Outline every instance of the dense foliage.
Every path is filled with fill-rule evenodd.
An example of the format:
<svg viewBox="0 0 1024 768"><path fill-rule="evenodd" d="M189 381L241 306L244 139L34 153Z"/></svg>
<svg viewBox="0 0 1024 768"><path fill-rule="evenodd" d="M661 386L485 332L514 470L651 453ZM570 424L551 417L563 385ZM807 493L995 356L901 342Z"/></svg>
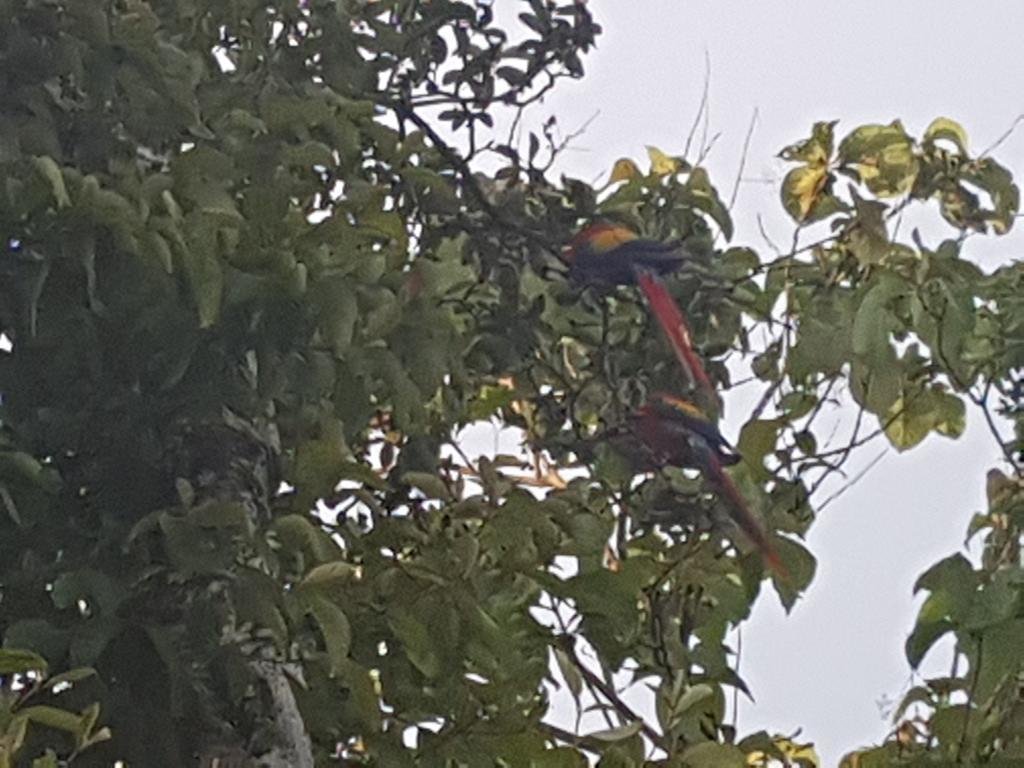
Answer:
<svg viewBox="0 0 1024 768"><path fill-rule="evenodd" d="M530 133L529 108L563 77L577 77L599 30L584 3L529 0L511 29L497 25L488 2L320 0L272 5L248 0L3 0L0 66L0 328L12 346L0 358L0 765L184 765L188 764L578 766L733 766L783 759L812 764L814 753L774 734L737 734L726 718L726 692L744 689L726 635L747 617L765 578L760 560L728 526L700 477L675 469L638 476L606 437L653 390L681 391L679 369L632 290L585 290L566 281L559 250L583 223L605 216L659 239L681 239L694 256L670 286L693 321L695 343L721 390L746 366L763 395L737 441L745 460L732 474L761 514L793 579L774 583L786 606L813 577L814 559L799 540L813 520L814 491L875 433L906 450L932 433L959 435L970 403L988 419L1007 461L990 476L990 507L970 524L987 544L980 566L954 555L920 578L929 595L906 651L915 666L939 637L955 632L959 662L951 676L911 690L890 743L849 758L860 765L1021 757L1021 561L1024 317L1024 269L1018 261L986 275L962 255L969 235L1009 230L1019 198L1008 172L990 157L972 155L961 126L941 118L915 139L898 123L857 127L836 143L831 122L782 154L796 165L783 182L782 202L796 223L792 249L770 258L733 246L730 215L702 166L652 149L649 171L620 159L604 189L549 175L563 138L553 118ZM486 419L522 431L523 456L469 457L460 430ZM548 716L550 686L565 686L580 707L597 706L606 729L570 728ZM955 235L935 245L898 228L908 206L936 207ZM653 692L655 717L646 722L619 693L634 682ZM851 401L857 415L840 440L833 436L837 405ZM492 176L472 170L481 159L501 166Z"/></svg>

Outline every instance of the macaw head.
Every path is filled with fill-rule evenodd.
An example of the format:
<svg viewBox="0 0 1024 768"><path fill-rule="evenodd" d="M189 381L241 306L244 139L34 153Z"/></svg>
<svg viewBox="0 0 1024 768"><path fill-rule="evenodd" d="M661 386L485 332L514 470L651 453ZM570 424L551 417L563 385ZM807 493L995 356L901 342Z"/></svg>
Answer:
<svg viewBox="0 0 1024 768"><path fill-rule="evenodd" d="M716 459L725 466L730 466L739 462L741 458L721 434L715 421L696 405L690 401L662 392L654 392L646 403L637 409L637 414L645 425L648 435L672 436L676 439L682 434L699 438L699 446L712 451Z"/></svg>
<svg viewBox="0 0 1024 768"><path fill-rule="evenodd" d="M562 255L564 261L571 265L578 256L591 254L596 255L609 252L622 244L638 239L638 235L627 227L607 222L598 222L585 228L577 234L563 250Z"/></svg>

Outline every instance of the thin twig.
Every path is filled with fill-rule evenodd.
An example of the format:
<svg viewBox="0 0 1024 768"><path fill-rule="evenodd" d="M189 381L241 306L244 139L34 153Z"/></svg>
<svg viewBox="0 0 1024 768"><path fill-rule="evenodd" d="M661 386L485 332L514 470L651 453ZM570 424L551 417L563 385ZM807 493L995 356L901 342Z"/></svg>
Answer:
<svg viewBox="0 0 1024 768"><path fill-rule="evenodd" d="M970 703L975 701L976 693L983 660L983 649L982 640L983 636L979 634L977 637L977 648L976 663L971 665L972 677L971 683L967 695L968 708L966 708L963 727L960 740L957 747L955 764L962 764L961 762L968 735L969 727L972 718L971 717Z"/></svg>
<svg viewBox="0 0 1024 768"><path fill-rule="evenodd" d="M706 152L709 151L708 138L710 119L710 110L709 87L711 76L711 63L709 49L705 47L704 54L705 62L706 78L708 85L704 91L707 95L704 101L704 119L702 129L701 148L698 163L706 156Z"/></svg>
<svg viewBox="0 0 1024 768"><path fill-rule="evenodd" d="M558 144L550 143L548 150L550 154L549 161L540 169L543 173L549 171L559 155L576 139L583 135L589 127L600 115L600 110L596 110L593 114L582 123L578 128L565 135Z"/></svg>
<svg viewBox="0 0 1024 768"><path fill-rule="evenodd" d="M1024 121L1024 114L1019 114L1012 122L1009 128L1001 135L997 138L995 142L988 147L979 155L979 159L984 158L1007 140L1013 134L1020 123Z"/></svg>
<svg viewBox="0 0 1024 768"><path fill-rule="evenodd" d="M740 185L748 156L750 146L759 114L759 110L755 106L744 141L739 164L733 188L726 208L731 212L736 201Z"/></svg>
<svg viewBox="0 0 1024 768"><path fill-rule="evenodd" d="M577 668L584 680L600 692L607 702L612 705L624 720L639 723L641 732L657 747L667 752L662 735L649 726L644 719L625 703L615 690L585 665L579 657L575 649L575 637L571 635L566 635L561 638L561 646L569 658Z"/></svg>
<svg viewBox="0 0 1024 768"><path fill-rule="evenodd" d="M697 112L686 139L683 152L683 158L686 159L689 155L689 151L704 113L707 108L709 95L710 77L710 63L707 49L705 49L705 70L702 93Z"/></svg>
<svg viewBox="0 0 1024 768"><path fill-rule="evenodd" d="M988 399L993 383L990 378L986 383L985 387L981 395L976 396L968 391L968 394L972 401L981 409L990 432L998 444L1002 453L1010 466L1019 471L1020 467L1008 445L1003 439L991 414L988 405Z"/></svg>
<svg viewBox="0 0 1024 768"><path fill-rule="evenodd" d="M816 506L816 514L820 514L830 503L837 499L857 483L887 455L890 449L887 445L882 451L878 454L858 473L841 487L828 497L820 504Z"/></svg>
<svg viewBox="0 0 1024 768"><path fill-rule="evenodd" d="M776 261L786 258L791 258L789 254L783 255L781 250L772 240L768 234L764 224L763 217L759 213L756 218L759 231L766 244L780 257ZM759 273L765 271L776 262L766 262L760 265L755 269L755 273Z"/></svg>
<svg viewBox="0 0 1024 768"><path fill-rule="evenodd" d="M566 622L562 617L554 598L555 597L551 597L552 607L552 611L559 626L561 641L559 645L561 647L567 644L566 638L573 638L574 636ZM608 712L608 708L603 706L598 706L602 716L607 724L608 728L615 728L616 724ZM587 688L588 692L596 703L601 704L596 690L588 679L584 677L583 681ZM577 710L576 727L578 728L582 714L580 710L578 697L576 703Z"/></svg>

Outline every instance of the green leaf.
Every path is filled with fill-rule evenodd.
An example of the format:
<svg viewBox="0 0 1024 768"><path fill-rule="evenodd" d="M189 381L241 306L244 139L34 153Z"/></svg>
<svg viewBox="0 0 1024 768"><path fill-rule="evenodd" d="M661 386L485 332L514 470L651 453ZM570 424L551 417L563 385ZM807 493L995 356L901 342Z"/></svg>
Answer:
<svg viewBox="0 0 1024 768"><path fill-rule="evenodd" d="M441 658L435 646L434 641L427 626L410 613L404 611L389 617L389 624L396 637L401 643L406 655L414 666L428 679L435 679L440 675L442 667Z"/></svg>
<svg viewBox="0 0 1024 768"><path fill-rule="evenodd" d="M697 167L692 169L686 183L686 187L691 194L695 207L705 213L719 226L726 241L731 240L733 235L733 224L728 210L711 183L709 175L704 168Z"/></svg>
<svg viewBox="0 0 1024 768"><path fill-rule="evenodd" d="M11 675L32 672L45 673L48 667L46 660L32 651L7 648L2 648L0 652L0 675Z"/></svg>
<svg viewBox="0 0 1024 768"><path fill-rule="evenodd" d="M82 718L76 714L56 707L44 705L39 705L20 709L18 714L31 722L64 731L75 735L83 733Z"/></svg>
<svg viewBox="0 0 1024 768"><path fill-rule="evenodd" d="M58 209L62 209L70 206L71 202L60 167L50 156L37 156L32 158L32 162L35 169L43 178L49 186Z"/></svg>
<svg viewBox="0 0 1024 768"><path fill-rule="evenodd" d="M318 499L330 495L339 481L343 472L350 469L348 458L348 450L339 424L335 422L324 422L321 437L303 442L297 448L290 480L295 485L297 504L303 509L307 509Z"/></svg>
<svg viewBox="0 0 1024 768"><path fill-rule="evenodd" d="M862 200L854 190L853 195L855 216L851 218L846 228L846 235L850 250L862 266L871 266L881 263L890 252L891 244L884 218L887 209L885 205L876 201Z"/></svg>
<svg viewBox="0 0 1024 768"><path fill-rule="evenodd" d="M854 172L857 177L874 194L881 197L888 197L903 194L909 191L913 185L918 171L918 163L912 139L907 135L899 120L887 125L872 124L859 127L841 141L838 152L838 163Z"/></svg>
<svg viewBox="0 0 1024 768"><path fill-rule="evenodd" d="M589 737L597 740L609 742L616 742L625 740L641 732L644 725L642 721L633 721L619 727L611 728L590 733Z"/></svg>
<svg viewBox="0 0 1024 768"><path fill-rule="evenodd" d="M752 476L758 479L767 479L770 475L764 464L765 457L774 451L778 440L779 431L785 426L785 419L761 419L747 422L741 430L737 445L737 450L743 458L745 464L750 467Z"/></svg>
<svg viewBox="0 0 1024 768"><path fill-rule="evenodd" d="M701 742L685 749L682 754L683 765L689 768L747 768L746 755L737 747L733 745L714 742Z"/></svg>
<svg viewBox="0 0 1024 768"><path fill-rule="evenodd" d="M919 577L914 586L913 590L915 594L923 589L933 592L942 591L950 591L964 594L965 600L969 600L970 595L973 594L976 578L973 566L967 558L960 554L956 554L943 559L932 566Z"/></svg>
<svg viewBox="0 0 1024 768"><path fill-rule="evenodd" d="M335 561L341 552L337 543L305 513L285 515L277 518L274 522L273 528L274 532L283 545L286 551L301 553L307 565Z"/></svg>
<svg viewBox="0 0 1024 768"><path fill-rule="evenodd" d="M1020 207L1020 192L1009 171L991 158L983 158L964 165L961 169L960 176L962 180L983 190L991 197L992 207L981 212L984 221L991 225L996 234L1006 234L1012 227Z"/></svg>
<svg viewBox="0 0 1024 768"><path fill-rule="evenodd" d="M687 687L680 698L675 703L673 708L675 715L682 715L701 702L714 695L715 689L711 686L705 683L699 683L699 684Z"/></svg>
<svg viewBox="0 0 1024 768"><path fill-rule="evenodd" d="M319 308L318 321L319 327L330 344L335 357L343 360L352 343L359 314L357 299L346 278L321 281L314 293L313 300Z"/></svg>
<svg viewBox="0 0 1024 768"><path fill-rule="evenodd" d="M553 652L560 671L573 697L578 700L582 691L583 681L581 674L566 652L559 648L554 648Z"/></svg>
<svg viewBox="0 0 1024 768"><path fill-rule="evenodd" d="M342 669L350 651L352 639L352 630L348 618L343 610L328 598L307 588L303 595L303 602L308 613L313 617L320 629L327 654L331 676L335 676Z"/></svg>
<svg viewBox="0 0 1024 768"><path fill-rule="evenodd" d="M459 237L446 238L439 243L435 250L433 259L424 258L417 261L416 266L423 279L423 290L427 295L442 297L446 295L455 287L474 284L476 277L476 271L463 261L463 253L467 237L461 234Z"/></svg>
<svg viewBox="0 0 1024 768"><path fill-rule="evenodd" d="M800 594L804 590L812 583L817 566L817 561L813 554L805 547L793 539L776 536L771 541L779 557L790 575L790 579L786 580L773 573L773 584L781 602L788 612L792 608Z"/></svg>
<svg viewBox="0 0 1024 768"><path fill-rule="evenodd" d="M217 252L216 232L212 221L192 218L188 238L188 248L183 252L184 270L191 288L198 315L200 328L208 328L214 325L219 318L224 286L224 275Z"/></svg>
<svg viewBox="0 0 1024 768"><path fill-rule="evenodd" d="M927 389L904 393L893 404L884 420L885 432L892 445L902 452L918 444L932 431L954 438L962 434L966 425L966 409L962 399L944 391L941 385L936 384Z"/></svg>
<svg viewBox="0 0 1024 768"><path fill-rule="evenodd" d="M631 181L635 179L640 179L644 176L635 163L635 162L628 158L620 158L614 163L608 183L611 184L624 181Z"/></svg>
<svg viewBox="0 0 1024 768"><path fill-rule="evenodd" d="M987 702L994 693L1005 684L1014 685L1024 665L1024 660L1020 652L1024 639L1024 619L1012 619L986 628L978 640L979 647L972 664L977 674L971 693L974 702Z"/></svg>
<svg viewBox="0 0 1024 768"><path fill-rule="evenodd" d="M895 362L895 353L891 341L891 335L898 325L891 308L892 301L906 290L897 278L887 278L877 281L870 289L861 302L854 319L852 330L852 347L854 354L864 358L874 374L890 366Z"/></svg>
<svg viewBox="0 0 1024 768"><path fill-rule="evenodd" d="M939 622L917 623L905 643L905 655L910 665L916 669L932 646L947 633L954 630L954 624L949 621L937 621Z"/></svg>
<svg viewBox="0 0 1024 768"><path fill-rule="evenodd" d="M57 754L52 749L47 748L43 756L33 759L32 764L32 768L60 768L61 762L58 758Z"/></svg>
<svg viewBox="0 0 1024 768"><path fill-rule="evenodd" d="M451 491L446 483L438 476L434 474L423 472L405 472L401 478L402 482L412 486L423 493L427 498L440 499L451 499L452 495Z"/></svg>

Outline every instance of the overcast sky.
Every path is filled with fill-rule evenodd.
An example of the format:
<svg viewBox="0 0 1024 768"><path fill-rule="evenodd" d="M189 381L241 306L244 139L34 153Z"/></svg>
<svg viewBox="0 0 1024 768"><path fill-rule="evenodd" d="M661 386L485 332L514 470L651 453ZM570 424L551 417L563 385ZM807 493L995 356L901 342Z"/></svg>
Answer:
<svg viewBox="0 0 1024 768"><path fill-rule="evenodd" d="M782 146L807 136L813 121L839 119L838 136L862 123L900 120L917 136L935 116L949 116L966 126L975 153L995 142L1024 110L1024 72L1019 53L1024 24L1024 3L1007 1L971 5L949 2L862 0L858 3L781 1L591 0L589 4L604 29L581 82L564 84L539 110L554 115L567 132L595 117L564 158L562 170L588 180L604 178L615 159L628 155L645 164L645 143L672 153L681 152L701 97L706 53L711 63L710 130L721 135L707 163L718 186L727 195L735 178L743 142L754 108L759 115L736 205L737 243L768 250L755 224L759 214L775 240L786 244L793 230L778 204L778 186L786 166L774 157ZM812 588L788 618L773 595L764 594L744 632L741 670L758 701L740 706L740 734L765 727L785 733L803 728L802 737L816 742L825 765L835 765L846 750L881 741L889 727L878 702L900 697L910 678L902 647L917 612L911 586L924 568L961 547L971 513L984 507L984 473L997 462L997 452L977 412L968 411L968 433L957 442L934 436L906 455L890 452L862 481L821 514L808 543L819 560L819 574ZM965 254L987 266L1019 256L1023 237L1019 231L996 241L970 240ZM1019 177L1024 176L1024 126L994 152ZM742 398L731 400L727 432L733 439L746 409ZM861 465L875 457L884 445L874 443L861 450ZM933 238L948 236L950 229L926 229Z"/></svg>

